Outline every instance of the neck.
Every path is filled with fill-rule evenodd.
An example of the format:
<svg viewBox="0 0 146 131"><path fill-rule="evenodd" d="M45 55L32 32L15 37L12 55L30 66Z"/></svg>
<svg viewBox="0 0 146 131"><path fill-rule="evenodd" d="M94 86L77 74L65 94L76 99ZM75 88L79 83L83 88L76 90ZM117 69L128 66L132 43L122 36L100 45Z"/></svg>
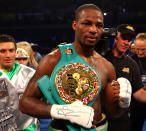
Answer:
<svg viewBox="0 0 146 131"><path fill-rule="evenodd" d="M0 66L0 69L4 71L8 71L11 70L12 67L4 67Z"/></svg>
<svg viewBox="0 0 146 131"><path fill-rule="evenodd" d="M125 53L120 51L115 48L113 48L112 51L114 56L118 58L122 58L123 57Z"/></svg>
<svg viewBox="0 0 146 131"><path fill-rule="evenodd" d="M92 47L87 46L89 47L85 46L84 46L78 43L74 42L73 45L78 55L82 57L88 57L92 56L94 52L94 48Z"/></svg>

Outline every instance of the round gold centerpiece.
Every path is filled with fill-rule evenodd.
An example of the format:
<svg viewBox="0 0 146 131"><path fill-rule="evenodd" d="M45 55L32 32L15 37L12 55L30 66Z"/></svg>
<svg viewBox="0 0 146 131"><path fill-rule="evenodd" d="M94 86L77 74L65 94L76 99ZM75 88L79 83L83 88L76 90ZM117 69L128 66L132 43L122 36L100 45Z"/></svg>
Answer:
<svg viewBox="0 0 146 131"><path fill-rule="evenodd" d="M78 70L76 69L72 69L68 71L64 74L66 75L63 75L62 80L62 84L65 91L70 97L77 99L81 99L89 95L89 94L92 90L94 86L93 84L93 80L88 72L82 69Z"/></svg>
<svg viewBox="0 0 146 131"><path fill-rule="evenodd" d="M78 100L85 101L85 103L87 103L91 101L97 94L99 89L99 80L97 75L95 71L91 68L90 67L83 64L77 63L72 63L74 64L70 64L66 65L60 69L56 75L55 79L56 89L57 92L61 99L68 103L72 103L74 101Z"/></svg>

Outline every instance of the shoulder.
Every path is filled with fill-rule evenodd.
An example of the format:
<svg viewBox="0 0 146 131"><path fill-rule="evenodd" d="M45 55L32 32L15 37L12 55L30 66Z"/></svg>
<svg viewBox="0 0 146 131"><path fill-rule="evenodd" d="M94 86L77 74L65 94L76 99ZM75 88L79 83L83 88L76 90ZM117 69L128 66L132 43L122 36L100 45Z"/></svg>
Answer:
<svg viewBox="0 0 146 131"><path fill-rule="evenodd" d="M114 75L115 75L115 69L112 63L106 59L104 58L103 57L104 63L104 65L108 72L110 77ZM113 79L114 79L114 78L113 77Z"/></svg>
<svg viewBox="0 0 146 131"><path fill-rule="evenodd" d="M30 72L35 72L35 70L33 68L26 66L22 64L20 64L20 70L26 70Z"/></svg>
<svg viewBox="0 0 146 131"><path fill-rule="evenodd" d="M126 62L129 67L130 68L132 73L138 75L136 74L140 74L140 69L138 63L133 59L129 56L126 56ZM135 76L134 75L134 77L135 77ZM139 77L140 77L140 76L139 75Z"/></svg>
<svg viewBox="0 0 146 131"><path fill-rule="evenodd" d="M7 78L5 79L9 79L7 75L1 70L0 71L0 79Z"/></svg>
<svg viewBox="0 0 146 131"><path fill-rule="evenodd" d="M131 58L136 59L138 58L137 54L134 54L130 55Z"/></svg>
<svg viewBox="0 0 146 131"><path fill-rule="evenodd" d="M99 68L102 73L102 75L103 73L105 77L106 76L109 81L110 79L110 81L114 79L115 79L116 74L115 76L115 70L113 64L102 56L98 54L98 57L96 58L97 62L97 64L98 62L100 67Z"/></svg>
<svg viewBox="0 0 146 131"><path fill-rule="evenodd" d="M98 60L99 58L104 67L109 68L113 68L113 64L108 60L104 57L98 54Z"/></svg>
<svg viewBox="0 0 146 131"><path fill-rule="evenodd" d="M112 50L108 50L103 56L104 58L109 59L113 56Z"/></svg>
<svg viewBox="0 0 146 131"><path fill-rule="evenodd" d="M35 74L36 70L34 70L34 69L29 67L22 64L20 64L20 66L18 70L18 73L20 73L26 77L30 76L31 77Z"/></svg>
<svg viewBox="0 0 146 131"><path fill-rule="evenodd" d="M37 70L38 71L43 75L49 75L50 76L55 66L58 62L59 61L61 56L61 52L59 48L57 49L56 49L50 53L44 56L40 62L38 67Z"/></svg>
<svg viewBox="0 0 146 131"><path fill-rule="evenodd" d="M136 65L137 67L137 62L130 56L125 56L126 59L128 63L134 66Z"/></svg>

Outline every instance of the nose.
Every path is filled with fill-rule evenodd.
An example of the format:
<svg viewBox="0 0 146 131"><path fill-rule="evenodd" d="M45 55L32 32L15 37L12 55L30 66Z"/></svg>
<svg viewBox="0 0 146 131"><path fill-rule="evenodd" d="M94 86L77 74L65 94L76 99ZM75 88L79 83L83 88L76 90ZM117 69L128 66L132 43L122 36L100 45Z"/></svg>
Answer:
<svg viewBox="0 0 146 131"><path fill-rule="evenodd" d="M19 63L22 64L25 62L23 60L19 60Z"/></svg>
<svg viewBox="0 0 146 131"><path fill-rule="evenodd" d="M128 40L124 40L125 44L126 43L130 42Z"/></svg>
<svg viewBox="0 0 146 131"><path fill-rule="evenodd" d="M138 53L141 55L145 54L144 53L144 51L142 50L138 50Z"/></svg>
<svg viewBox="0 0 146 131"><path fill-rule="evenodd" d="M89 32L94 33L94 34L97 33L97 29L96 25L92 25L89 30Z"/></svg>
<svg viewBox="0 0 146 131"><path fill-rule="evenodd" d="M127 40L124 40L124 44L129 45L131 45L131 41Z"/></svg>
<svg viewBox="0 0 146 131"><path fill-rule="evenodd" d="M10 56L10 52L8 51L6 51L6 55L5 53L6 57L8 57Z"/></svg>
<svg viewBox="0 0 146 131"><path fill-rule="evenodd" d="M18 60L16 60L19 64L23 64L24 62L24 60L22 59Z"/></svg>

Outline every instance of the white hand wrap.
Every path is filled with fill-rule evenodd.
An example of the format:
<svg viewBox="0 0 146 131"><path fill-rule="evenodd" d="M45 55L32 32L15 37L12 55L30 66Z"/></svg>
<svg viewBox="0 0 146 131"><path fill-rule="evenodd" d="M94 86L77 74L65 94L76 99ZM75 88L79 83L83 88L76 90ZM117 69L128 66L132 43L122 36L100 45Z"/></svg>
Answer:
<svg viewBox="0 0 146 131"><path fill-rule="evenodd" d="M119 97L120 95L121 101L119 103L120 107L123 108L128 108L130 105L131 100L131 96L132 90L131 85L129 81L130 80L128 80L125 78L121 77L116 80L119 82L120 86L120 92Z"/></svg>
<svg viewBox="0 0 146 131"><path fill-rule="evenodd" d="M75 102L71 104L61 105L52 105L51 112L50 111L52 118L59 119L63 119L68 120L72 123L75 123L86 128L91 128L94 115L94 109L91 107L85 105L84 106L82 102L78 101Z"/></svg>

